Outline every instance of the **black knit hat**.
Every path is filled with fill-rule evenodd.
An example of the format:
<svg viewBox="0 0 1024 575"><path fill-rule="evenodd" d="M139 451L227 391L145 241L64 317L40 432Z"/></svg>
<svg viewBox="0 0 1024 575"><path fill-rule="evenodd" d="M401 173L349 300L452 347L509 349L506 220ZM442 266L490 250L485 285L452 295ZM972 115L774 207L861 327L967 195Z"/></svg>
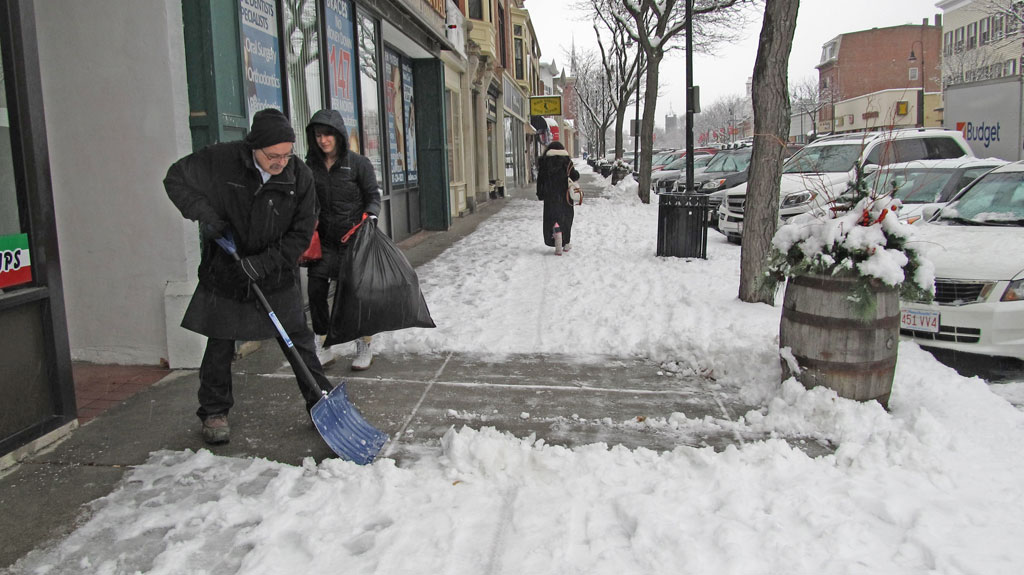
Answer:
<svg viewBox="0 0 1024 575"><path fill-rule="evenodd" d="M244 141L254 149L259 149L285 142L296 142L295 133L287 117L279 110L272 108L268 108L258 111L254 116L251 129Z"/></svg>

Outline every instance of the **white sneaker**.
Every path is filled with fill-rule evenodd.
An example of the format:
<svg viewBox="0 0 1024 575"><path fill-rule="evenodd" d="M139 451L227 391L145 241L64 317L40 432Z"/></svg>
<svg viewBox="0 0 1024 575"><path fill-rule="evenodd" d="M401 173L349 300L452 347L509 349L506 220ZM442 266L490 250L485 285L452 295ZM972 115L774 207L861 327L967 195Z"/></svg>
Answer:
<svg viewBox="0 0 1024 575"><path fill-rule="evenodd" d="M322 367L326 367L333 363L336 359L334 352L329 348L324 348L323 343L326 336L315 336L314 339L316 355L321 364Z"/></svg>
<svg viewBox="0 0 1024 575"><path fill-rule="evenodd" d="M360 371L367 370L372 363L373 355L369 341L368 341L361 338L356 340L356 357L352 360L351 369L355 371Z"/></svg>

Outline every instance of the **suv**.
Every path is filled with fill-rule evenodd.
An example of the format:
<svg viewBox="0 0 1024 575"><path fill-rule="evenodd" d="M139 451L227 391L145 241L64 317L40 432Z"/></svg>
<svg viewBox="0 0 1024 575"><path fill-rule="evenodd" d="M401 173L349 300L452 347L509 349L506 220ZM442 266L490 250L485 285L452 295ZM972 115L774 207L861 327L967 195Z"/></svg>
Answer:
<svg viewBox="0 0 1024 575"><path fill-rule="evenodd" d="M892 163L916 160L954 158L972 155L969 146L959 131L931 128L909 128L876 132L842 134L819 138L792 156L784 165L780 188L781 198L779 216L783 222L801 213L814 212L823 215L838 196L845 192L848 183L855 175L854 164L885 166ZM727 193L718 210L718 229L732 242L739 243L742 236L742 225L747 184L742 184Z"/></svg>

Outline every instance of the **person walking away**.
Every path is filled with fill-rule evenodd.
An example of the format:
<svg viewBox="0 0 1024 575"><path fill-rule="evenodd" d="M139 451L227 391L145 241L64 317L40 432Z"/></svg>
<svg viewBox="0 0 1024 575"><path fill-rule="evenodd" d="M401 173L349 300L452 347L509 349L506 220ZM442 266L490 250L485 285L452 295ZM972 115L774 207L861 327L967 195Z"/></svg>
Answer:
<svg viewBox="0 0 1024 575"><path fill-rule="evenodd" d="M550 247L555 247L554 227L557 222L562 237L562 251L571 250L571 231L574 214L574 208L567 198L568 180L578 181L581 175L573 166L571 158L560 141L555 140L548 145L542 155L538 158L537 197L544 202L543 219L543 235L545 244Z"/></svg>
<svg viewBox="0 0 1024 575"><path fill-rule="evenodd" d="M227 417L234 403L231 370L236 341L252 341L275 338L286 353L287 346L256 299L252 284L259 285L309 371L324 390L332 389L315 354L313 333L309 330L304 313L297 259L310 243L316 219L316 197L313 177L308 167L292 157L295 133L287 118L275 108L257 111L245 140L214 144L175 161L163 181L168 197L186 219L198 221L202 241L197 286L180 326L209 338L200 367L197 416L202 420L202 436L207 444L229 443L230 431ZM241 265L214 241L229 234L234 239ZM322 395L299 381L299 387L309 411ZM302 370L287 353L298 380Z"/></svg>
<svg viewBox="0 0 1024 575"><path fill-rule="evenodd" d="M343 118L337 110L323 109L314 114L306 128L308 144L306 161L314 176L319 207L319 233L321 241L322 259L308 268L307 293L319 357L326 365L334 361L334 354L328 349L323 349L323 341L330 327L330 314L328 302L330 280L340 281L347 246L340 239L367 214L367 221L375 225L381 206L381 195L374 171L369 159L349 149L348 133ZM356 339L356 353L350 368L360 372L369 368L373 358L370 336Z"/></svg>

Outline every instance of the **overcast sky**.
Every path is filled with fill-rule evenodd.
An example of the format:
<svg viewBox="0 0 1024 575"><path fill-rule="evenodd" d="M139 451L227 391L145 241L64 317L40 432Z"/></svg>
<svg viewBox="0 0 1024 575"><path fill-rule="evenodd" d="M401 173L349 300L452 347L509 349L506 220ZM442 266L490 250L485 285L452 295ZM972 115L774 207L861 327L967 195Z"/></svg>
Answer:
<svg viewBox="0 0 1024 575"><path fill-rule="evenodd" d="M816 66L819 60L822 45L839 34L904 24L920 24L926 17L931 23L935 14L942 14L933 0L801 0L789 70L790 84L808 77L817 78ZM719 98L745 94L745 81L752 73L761 23L761 15L759 7L741 43L721 47L715 56L694 56L694 83L700 87L702 104L705 108ZM596 49L591 20L573 10L574 0L525 0L542 50L541 60L549 63L553 59L561 66L568 64L567 53L574 39L578 49ZM661 73L662 90L658 105L657 125L664 126L664 116L669 113L683 114L685 110L685 78L684 55L680 52L663 61Z"/></svg>

